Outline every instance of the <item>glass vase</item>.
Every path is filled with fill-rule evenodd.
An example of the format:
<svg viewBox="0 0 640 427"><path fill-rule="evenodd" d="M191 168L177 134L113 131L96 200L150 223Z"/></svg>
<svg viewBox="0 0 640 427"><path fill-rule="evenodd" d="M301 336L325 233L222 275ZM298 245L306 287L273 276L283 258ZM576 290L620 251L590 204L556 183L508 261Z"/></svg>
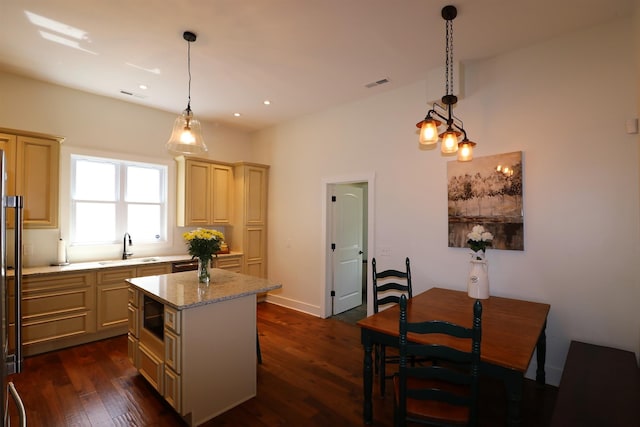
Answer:
<svg viewBox="0 0 640 427"><path fill-rule="evenodd" d="M198 283L209 284L210 280L210 273L209 268L210 260L209 256L208 258L203 257L198 259Z"/></svg>

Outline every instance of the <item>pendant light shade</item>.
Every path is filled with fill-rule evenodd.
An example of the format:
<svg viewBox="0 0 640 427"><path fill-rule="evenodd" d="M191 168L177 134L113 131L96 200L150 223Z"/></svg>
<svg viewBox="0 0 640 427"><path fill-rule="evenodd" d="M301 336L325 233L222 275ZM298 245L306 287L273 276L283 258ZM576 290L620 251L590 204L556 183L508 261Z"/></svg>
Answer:
<svg viewBox="0 0 640 427"><path fill-rule="evenodd" d="M193 113L190 106L191 73L190 66L190 44L196 40L196 35L191 32L187 31L183 33L183 37L188 43L188 74L189 78L188 87L188 102L187 107L178 118L176 118L170 138L166 144L167 150L174 153L195 154L206 152L208 150L203 137L200 122L193 117Z"/></svg>
<svg viewBox="0 0 640 427"><path fill-rule="evenodd" d="M201 126L199 120L193 118L193 113L188 107L181 115L177 117L174 123L173 130L170 138L166 145L167 150L177 153L194 154L202 153L208 151L202 135Z"/></svg>
<svg viewBox="0 0 640 427"><path fill-rule="evenodd" d="M437 143L439 135L438 132L438 128L441 124L441 122L432 118L428 118L421 122L420 130L420 141L419 139L421 145L429 146Z"/></svg>

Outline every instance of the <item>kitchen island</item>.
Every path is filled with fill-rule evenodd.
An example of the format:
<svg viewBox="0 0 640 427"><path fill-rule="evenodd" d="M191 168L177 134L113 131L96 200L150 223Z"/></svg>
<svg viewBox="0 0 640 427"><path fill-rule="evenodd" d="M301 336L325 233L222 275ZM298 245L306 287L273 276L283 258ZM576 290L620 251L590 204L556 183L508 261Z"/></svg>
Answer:
<svg viewBox="0 0 640 427"><path fill-rule="evenodd" d="M199 425L256 395L256 294L279 289L281 285L265 279L213 268L211 272L211 284L198 284L196 271L133 278L129 279L129 319L128 348L129 358L141 374L183 418L191 426Z"/></svg>

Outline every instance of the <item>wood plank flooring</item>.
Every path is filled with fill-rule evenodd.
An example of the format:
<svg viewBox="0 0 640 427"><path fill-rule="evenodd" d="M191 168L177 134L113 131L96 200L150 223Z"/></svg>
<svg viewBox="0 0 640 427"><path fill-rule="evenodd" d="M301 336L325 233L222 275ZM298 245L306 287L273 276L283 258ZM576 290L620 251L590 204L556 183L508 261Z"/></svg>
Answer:
<svg viewBox="0 0 640 427"><path fill-rule="evenodd" d="M219 426L293 426L297 427L362 426L362 351L358 327L336 319L321 319L268 303L258 304L258 327L264 364L258 366L258 396L206 423L208 427ZM24 372L11 377L23 399L27 410L29 427L88 426L182 426L182 421L136 371L127 360L127 339L123 336L28 358L24 362ZM538 387L531 381L526 381L523 399L523 427L548 427L558 389L550 386ZM482 384L480 425L490 427L505 425L505 400L502 385L485 379ZM374 426L390 427L392 423L392 392L385 399L378 396L377 387L374 391Z"/></svg>

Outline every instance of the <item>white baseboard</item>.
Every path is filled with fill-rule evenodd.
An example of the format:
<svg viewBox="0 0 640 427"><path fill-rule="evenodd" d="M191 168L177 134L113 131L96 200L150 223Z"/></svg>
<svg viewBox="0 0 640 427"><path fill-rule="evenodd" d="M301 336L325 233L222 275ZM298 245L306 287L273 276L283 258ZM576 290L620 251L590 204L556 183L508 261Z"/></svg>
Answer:
<svg viewBox="0 0 640 427"><path fill-rule="evenodd" d="M266 302L272 303L278 305L298 311L318 317L322 317L320 307L312 305L277 295L267 294Z"/></svg>

